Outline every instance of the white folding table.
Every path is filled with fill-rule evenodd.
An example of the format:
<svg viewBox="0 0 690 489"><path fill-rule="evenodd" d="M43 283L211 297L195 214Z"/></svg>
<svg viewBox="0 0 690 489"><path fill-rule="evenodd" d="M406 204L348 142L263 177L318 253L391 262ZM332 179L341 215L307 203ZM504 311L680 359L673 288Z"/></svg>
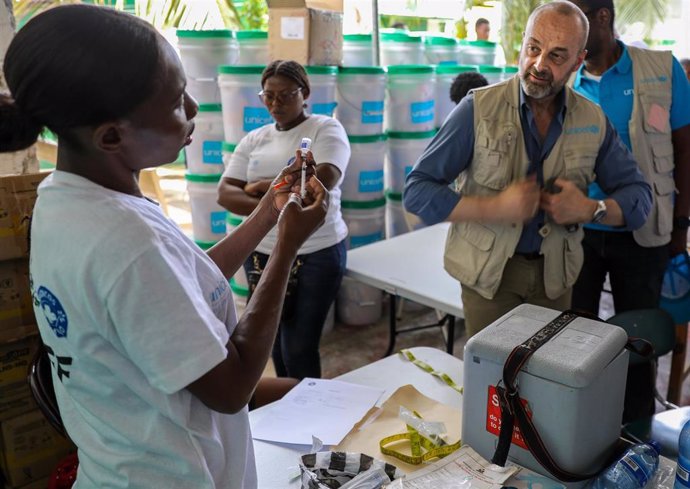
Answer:
<svg viewBox="0 0 690 489"><path fill-rule="evenodd" d="M424 371L399 355L393 355L337 377L338 380L385 389L378 405L383 404L399 387L411 384L422 394L439 402L457 408L459 417L461 412L462 396L442 381ZM253 440L254 445L259 489L300 488L300 480L290 480L290 476L298 465L299 456L308 452L310 448L303 445L292 445L271 443L258 440ZM438 349L427 347L416 347L410 349L416 358L429 364L437 370L445 372L459 384L462 382L463 368L463 361ZM271 412L266 406L249 412L250 425L253 425Z"/></svg>
<svg viewBox="0 0 690 489"><path fill-rule="evenodd" d="M452 354L455 324L455 318L464 318L461 302L459 282L448 274L443 267L443 255L449 223L441 223L348 251L346 275L356 280L384 291L390 295L389 320L389 345L384 357L390 355L393 351L397 334L442 325L448 322L447 352ZM397 330L396 311L396 297L404 298L435 309L445 313L445 317L436 324L412 327L402 330Z"/></svg>

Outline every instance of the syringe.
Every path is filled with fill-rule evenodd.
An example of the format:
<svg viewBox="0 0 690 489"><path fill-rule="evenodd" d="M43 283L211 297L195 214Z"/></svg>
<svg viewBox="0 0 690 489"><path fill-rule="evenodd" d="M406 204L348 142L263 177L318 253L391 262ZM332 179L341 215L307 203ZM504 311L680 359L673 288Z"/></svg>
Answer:
<svg viewBox="0 0 690 489"><path fill-rule="evenodd" d="M312 140L308 137L304 137L301 141L300 146L300 150L302 158L301 176L300 189L300 197L304 200L306 196L306 181L307 161L306 163L307 154L310 149L312 144Z"/></svg>

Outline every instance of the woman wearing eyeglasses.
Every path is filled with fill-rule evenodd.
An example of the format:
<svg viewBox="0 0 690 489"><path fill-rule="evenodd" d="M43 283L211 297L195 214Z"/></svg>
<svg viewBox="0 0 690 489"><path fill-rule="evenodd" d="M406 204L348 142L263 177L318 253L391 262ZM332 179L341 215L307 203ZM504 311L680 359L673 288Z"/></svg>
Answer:
<svg viewBox="0 0 690 489"><path fill-rule="evenodd" d="M291 271L279 328L272 352L276 372L279 377L321 377L321 369L318 349L322 329L330 307L335 298L343 276L346 260L345 238L348 229L342 217L340 207L341 185L350 155L350 146L344 129L338 121L330 117L305 113L310 92L309 79L303 67L298 62L277 60L268 65L262 75L262 89L259 96L276 122L256 129L245 136L238 144L219 184L219 204L236 214L246 216L253 211L279 172L294 159L302 138L307 137L313 141L311 149L317 177L330 192L330 205L323 225L312 234L300 249ZM271 231L244 264L252 294L276 241L276 233Z"/></svg>

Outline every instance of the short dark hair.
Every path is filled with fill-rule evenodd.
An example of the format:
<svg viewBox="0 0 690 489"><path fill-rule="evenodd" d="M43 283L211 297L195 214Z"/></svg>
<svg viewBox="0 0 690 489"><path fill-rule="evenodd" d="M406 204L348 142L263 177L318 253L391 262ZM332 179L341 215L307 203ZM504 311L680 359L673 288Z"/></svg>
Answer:
<svg viewBox="0 0 690 489"><path fill-rule="evenodd" d="M159 42L162 38L151 25L136 17L110 8L77 4L56 7L39 14L20 29L8 47L3 68L11 96L0 98L0 151L18 151L35 143L44 126L62 138L69 140L69 129L99 124L127 115L151 95L155 87L159 65Z"/></svg>
<svg viewBox="0 0 690 489"><path fill-rule="evenodd" d="M292 80L301 88L305 97L309 95L310 91L310 84L308 76L303 66L296 61L288 60L276 60L267 65L262 73L261 82L262 89L267 79L274 76L283 76Z"/></svg>
<svg viewBox="0 0 690 489"><path fill-rule="evenodd" d="M581 4L586 8L587 13L588 13L604 8L608 9L611 13L610 26L613 31L614 26L615 14L615 8L613 0L581 0Z"/></svg>
<svg viewBox="0 0 690 489"><path fill-rule="evenodd" d="M490 24L489 20L485 18L478 18L475 23L475 29L481 25L486 24Z"/></svg>
<svg viewBox="0 0 690 489"><path fill-rule="evenodd" d="M457 104L463 99L470 90L488 85L487 79L479 73L475 72L464 72L457 75L457 76L453 81L450 88L450 99Z"/></svg>
<svg viewBox="0 0 690 489"><path fill-rule="evenodd" d="M690 58L682 58L684 59L680 59L680 61L679 61L682 66L690 66Z"/></svg>

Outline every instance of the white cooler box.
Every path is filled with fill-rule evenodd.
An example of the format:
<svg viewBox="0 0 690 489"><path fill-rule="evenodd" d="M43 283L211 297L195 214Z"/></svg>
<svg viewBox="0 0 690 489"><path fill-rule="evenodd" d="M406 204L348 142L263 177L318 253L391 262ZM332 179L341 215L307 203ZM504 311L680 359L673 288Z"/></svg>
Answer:
<svg viewBox="0 0 690 489"><path fill-rule="evenodd" d="M600 470L609 458L620 433L629 353L624 348L628 337L623 329L609 324L578 317L534 353L518 375L517 384L521 398L527 402L535 425L545 445L556 462L565 470L576 473L591 473ZM495 387L502 378L504 362L512 350L558 316L559 312L525 303L511 311L471 338L464 348L464 384L462 430L463 444L468 444L484 457L491 460L497 444L501 415ZM553 478L532 456L516 429L513 434L508 460ZM565 484L569 488L584 487L584 483Z"/></svg>

